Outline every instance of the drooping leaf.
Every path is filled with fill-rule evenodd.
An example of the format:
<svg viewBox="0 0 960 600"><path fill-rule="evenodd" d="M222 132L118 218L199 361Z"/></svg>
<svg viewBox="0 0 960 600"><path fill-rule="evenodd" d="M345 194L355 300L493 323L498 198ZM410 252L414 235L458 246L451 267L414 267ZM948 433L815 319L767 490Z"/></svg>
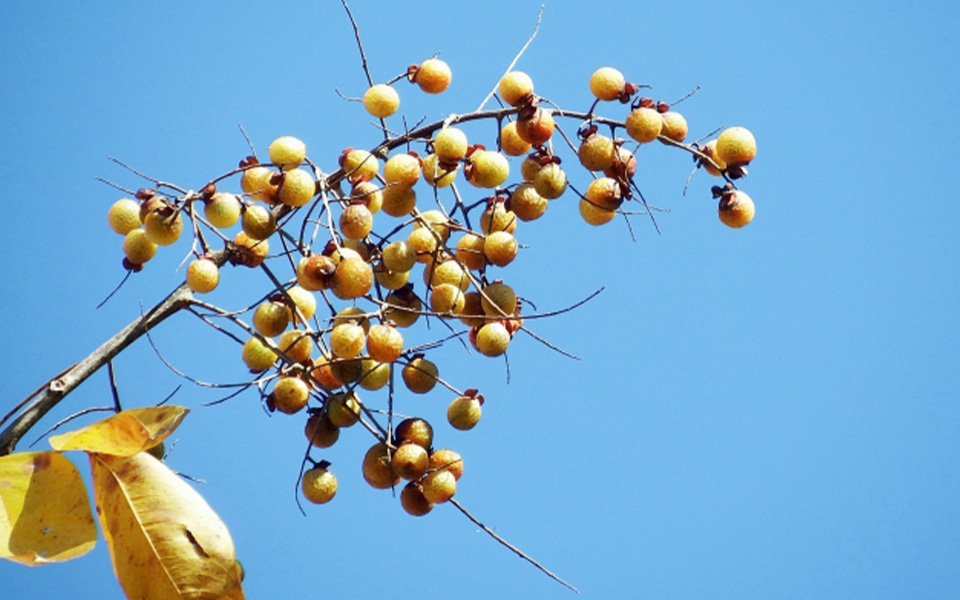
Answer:
<svg viewBox="0 0 960 600"><path fill-rule="evenodd" d="M50 444L56 450L78 450L123 456L131 456L158 444L171 434L190 410L186 408L172 405L159 406L124 410L104 420L92 424L78 430L51 437Z"/></svg>
<svg viewBox="0 0 960 600"><path fill-rule="evenodd" d="M0 556L32 566L71 559L82 555L92 549L98 536L91 512L87 492L79 473L72 462L57 452L30 452L0 456Z"/></svg>
<svg viewBox="0 0 960 600"><path fill-rule="evenodd" d="M145 453L124 457L91 453L90 457L93 473L97 510L116 574L128 598L143 600L218 599L242 600L241 576L232 541L226 526L198 493L160 461Z"/></svg>

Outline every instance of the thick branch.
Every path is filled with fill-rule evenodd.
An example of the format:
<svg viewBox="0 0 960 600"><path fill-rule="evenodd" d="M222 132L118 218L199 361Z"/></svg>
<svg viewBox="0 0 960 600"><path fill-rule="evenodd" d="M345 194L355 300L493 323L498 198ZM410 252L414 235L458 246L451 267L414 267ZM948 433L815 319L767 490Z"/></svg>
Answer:
<svg viewBox="0 0 960 600"><path fill-rule="evenodd" d="M10 425L0 433L0 456L12 453L20 439L48 412L84 381L135 341L154 327L180 310L189 306L192 299L192 292L184 282L167 297L106 341L89 355L55 378L48 382L20 412ZM228 251L216 252L213 258L220 265L227 261Z"/></svg>

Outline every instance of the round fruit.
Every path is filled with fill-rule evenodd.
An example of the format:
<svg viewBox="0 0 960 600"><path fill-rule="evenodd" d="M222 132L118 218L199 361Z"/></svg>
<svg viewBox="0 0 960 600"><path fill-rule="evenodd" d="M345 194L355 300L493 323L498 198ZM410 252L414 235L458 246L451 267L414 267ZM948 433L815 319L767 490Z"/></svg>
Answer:
<svg viewBox="0 0 960 600"><path fill-rule="evenodd" d="M417 261L425 263L431 261L434 254L437 251L438 245L437 237L431 228L414 228L408 236L407 243L416 251Z"/></svg>
<svg viewBox="0 0 960 600"><path fill-rule="evenodd" d="M262 240L269 238L277 229L277 225L275 217L272 211L262 205L256 204L252 204L245 207L242 217L242 227L244 232L253 239Z"/></svg>
<svg viewBox="0 0 960 600"><path fill-rule="evenodd" d="M481 305L485 314L496 317L507 316L511 316L516 312L517 296L510 286L502 283L494 283L486 286L482 289L481 298Z"/></svg>
<svg viewBox="0 0 960 600"><path fill-rule="evenodd" d="M330 358L328 354L324 353L322 358L317 361L315 368L311 370L310 375L322 389L329 391L333 390L341 386L342 382L338 380L333 371L333 366Z"/></svg>
<svg viewBox="0 0 960 600"><path fill-rule="evenodd" d="M183 230L183 220L180 211L176 210L171 207L162 207L148 213L143 222L147 236L157 245L170 245L177 241Z"/></svg>
<svg viewBox="0 0 960 600"><path fill-rule="evenodd" d="M465 305L465 297L463 292L459 287L449 283L442 283L432 288L430 296L430 304L432 312L459 314L463 309Z"/></svg>
<svg viewBox="0 0 960 600"><path fill-rule="evenodd" d="M515 214L511 211L506 209L503 202L498 201L487 207L481 215L480 220L481 229L483 233L488 234L497 231L506 231L510 233L515 233L517 221Z"/></svg>
<svg viewBox="0 0 960 600"><path fill-rule="evenodd" d="M428 474L422 481L422 489L425 499L434 504L446 502L455 495L457 479L446 468L438 471L434 471Z"/></svg>
<svg viewBox="0 0 960 600"><path fill-rule="evenodd" d="M584 221L591 225L596 226L605 224L614 219L617 211L604 209L599 207L585 199L581 199L579 205L579 210Z"/></svg>
<svg viewBox="0 0 960 600"><path fill-rule="evenodd" d="M330 372L334 379L341 385L346 385L359 381L363 374L363 367L361 359L334 359L330 366Z"/></svg>
<svg viewBox="0 0 960 600"><path fill-rule="evenodd" d="M219 280L219 269L215 262L206 258L200 258L191 262L187 270L186 281L191 290L198 293L208 293L217 287Z"/></svg>
<svg viewBox="0 0 960 600"><path fill-rule="evenodd" d="M385 443L381 442L370 447L363 458L362 467L363 476L369 485L377 489L387 489L392 487L400 482L400 478L393 470L388 449Z"/></svg>
<svg viewBox="0 0 960 600"><path fill-rule="evenodd" d="M343 260L338 264L334 276L332 290L337 297L343 299L357 298L366 294L372 287L374 277L372 267L357 255Z"/></svg>
<svg viewBox="0 0 960 600"><path fill-rule="evenodd" d="M538 107L530 117L526 118L522 118L517 121L517 134L521 139L534 146L540 146L546 143L551 138L555 128L555 121L552 115L552 111Z"/></svg>
<svg viewBox="0 0 960 600"><path fill-rule="evenodd" d="M363 100L364 107L373 116L380 118L388 117L395 113L399 106L400 100L398 93L391 86L384 84L378 84L371 87L364 93Z"/></svg>
<svg viewBox="0 0 960 600"><path fill-rule="evenodd" d="M625 124L627 132L635 141L642 143L647 143L656 139L661 132L663 124L663 119L660 113L653 108L645 107L641 107L632 111L626 119Z"/></svg>
<svg viewBox="0 0 960 600"><path fill-rule="evenodd" d="M403 488L400 495L401 506L410 515L419 517L428 514L433 509L434 504L428 501L424 496L420 484L414 481L410 481Z"/></svg>
<svg viewBox="0 0 960 600"><path fill-rule="evenodd" d="M426 183L432 187L441 188L446 187L455 181L458 170L458 162L441 162L436 154L430 154L423 159L423 178Z"/></svg>
<svg viewBox="0 0 960 600"><path fill-rule="evenodd" d="M532 182L542 166L537 158L533 155L525 158L521 164L521 177L526 182Z"/></svg>
<svg viewBox="0 0 960 600"><path fill-rule="evenodd" d="M534 86L531 78L525 73L521 71L512 71L505 74L501 79L498 86L499 95L504 102L510 105L516 105L533 93Z"/></svg>
<svg viewBox="0 0 960 600"><path fill-rule="evenodd" d="M499 356L505 353L511 340L510 334L506 327L499 321L493 321L480 326L475 335L475 344L477 349L486 356L493 357Z"/></svg>
<svg viewBox="0 0 960 600"><path fill-rule="evenodd" d="M567 188L567 178L565 173L558 163L549 163L538 170L534 176L532 181L536 191L539 195L548 200L552 200L561 196Z"/></svg>
<svg viewBox="0 0 960 600"><path fill-rule="evenodd" d="M318 411L313 413L307 421L304 431L307 439L314 447L325 448L332 446L339 438L340 429L331 423L326 412Z"/></svg>
<svg viewBox="0 0 960 600"><path fill-rule="evenodd" d="M141 224L139 216L140 206L136 201L128 198L123 198L115 202L110 208L108 212L108 224L117 234L126 235L131 231L139 228Z"/></svg>
<svg viewBox="0 0 960 600"><path fill-rule="evenodd" d="M625 182L635 174L637 163L633 152L621 146L617 146L615 160L608 168L603 169L604 175L616 180Z"/></svg>
<svg viewBox="0 0 960 600"><path fill-rule="evenodd" d="M471 233L465 233L458 241L456 247L456 259L465 266L468 270L477 270L482 269L485 264L485 258L483 253L484 243L484 238Z"/></svg>
<svg viewBox="0 0 960 600"><path fill-rule="evenodd" d="M216 227L221 228L226 228L231 227L239 220L241 212L241 205L237 196L224 192L216 192L206 203L204 209L204 215L209 222Z"/></svg>
<svg viewBox="0 0 960 600"><path fill-rule="evenodd" d="M353 426L359 420L361 409L360 403L356 395L352 392L332 395L326 400L326 408L329 420L334 425L341 428Z"/></svg>
<svg viewBox="0 0 960 600"><path fill-rule="evenodd" d="M453 285L462 290L466 290L470 284L470 280L468 275L458 261L453 259L449 259L441 262L430 265L425 269L424 276L425 282L429 286L436 286L445 283Z"/></svg>
<svg viewBox="0 0 960 600"><path fill-rule="evenodd" d="M468 145L468 141L467 137L463 131L457 128L451 127L445 127L438 132L435 137L433 143L433 148L434 152L441 160L448 161L458 161L464 157L466 153Z"/></svg>
<svg viewBox="0 0 960 600"><path fill-rule="evenodd" d="M448 421L453 428L460 430L470 430L480 421L482 410L480 401L477 397L462 396L453 400L448 407L447 414Z"/></svg>
<svg viewBox="0 0 960 600"><path fill-rule="evenodd" d="M663 126L662 125L661 135L679 143L685 139L688 133L688 125L683 115L677 112L669 111L662 114Z"/></svg>
<svg viewBox="0 0 960 600"><path fill-rule="evenodd" d="M416 295L409 291L402 289L388 295L385 301L386 305L384 312L384 317L394 323L394 325L401 328L410 326L418 320L420 311L422 310L422 304L420 300Z"/></svg>
<svg viewBox="0 0 960 600"><path fill-rule="evenodd" d="M701 152L713 160L717 167L715 167L706 161L701 161L702 165L709 174L716 176L722 176L722 171L726 169L727 167L726 163L719 158L717 151L717 140L715 139L709 141L701 147Z"/></svg>
<svg viewBox="0 0 960 600"><path fill-rule="evenodd" d="M283 302L277 301L269 300L260 304L255 311L253 317L253 323L254 327L259 333L265 337L275 337L285 330L289 322L289 312L287 307Z"/></svg>
<svg viewBox="0 0 960 600"><path fill-rule="evenodd" d="M235 237L233 242L237 248L239 255L239 262L244 265L252 268L260 265L269 253L269 244L267 240L257 240L252 238L242 231L239 231Z"/></svg>
<svg viewBox="0 0 960 600"><path fill-rule="evenodd" d="M486 188L495 188L503 183L509 177L509 164L505 156L495 151L479 150L470 155L470 163L472 167L469 172L468 181L475 186Z"/></svg>
<svg viewBox="0 0 960 600"><path fill-rule="evenodd" d="M377 175L379 168L378 160L370 152L360 149L351 149L343 156L342 167L346 176L352 181L370 181Z"/></svg>
<svg viewBox="0 0 960 600"><path fill-rule="evenodd" d="M528 182L520 185L515 189L511 195L510 202L511 209L520 220L525 221L530 221L538 219L544 214L548 204L547 200L537 193L534 185Z"/></svg>
<svg viewBox="0 0 960 600"><path fill-rule="evenodd" d="M582 142L578 152L578 156L582 165L589 170L594 171L602 171L610 167L616 159L616 149L613 140L606 136L595 133L590 135Z"/></svg>
<svg viewBox="0 0 960 600"><path fill-rule="evenodd" d="M302 380L296 377L285 376L278 379L273 391L273 401L276 409L286 414L293 414L303 409L307 404L309 397L309 386Z"/></svg>
<svg viewBox="0 0 960 600"><path fill-rule="evenodd" d="M364 181L355 183L350 196L351 201L358 200L364 203L373 215L382 208L383 198L382 190L375 183Z"/></svg>
<svg viewBox="0 0 960 600"><path fill-rule="evenodd" d="M394 452L391 463L395 473L404 479L413 480L420 478L427 470L429 463L429 457L426 449L416 443L408 442L400 445Z"/></svg>
<svg viewBox="0 0 960 600"><path fill-rule="evenodd" d="M370 357L379 362L386 363L392 362L398 358L402 352L404 343L403 336L395 327L384 324L378 324L370 327L367 337L367 347Z"/></svg>
<svg viewBox="0 0 960 600"><path fill-rule="evenodd" d="M726 193L722 196L719 205L719 218L723 223L732 228L740 228L745 226L751 222L755 214L755 205L751 198L745 193L740 190L733 190L732 192Z"/></svg>
<svg viewBox="0 0 960 600"><path fill-rule="evenodd" d="M429 449L433 441L433 429L429 422L421 418L412 417L403 420L396 427L394 438L397 444L401 444L406 441L409 441L419 445L425 449Z"/></svg>
<svg viewBox="0 0 960 600"><path fill-rule="evenodd" d="M283 177L279 190L278 195L280 202L292 207L299 207L307 204L312 199L316 192L316 183L311 174L304 170L295 168L286 172Z"/></svg>
<svg viewBox="0 0 960 600"><path fill-rule="evenodd" d="M402 370L402 378L407 388L413 393L422 394L428 393L437 384L438 370L435 364L421 357L416 357L409 362Z"/></svg>
<svg viewBox="0 0 960 600"><path fill-rule="evenodd" d="M390 374L390 366L372 359L363 359L361 362L363 374L357 383L361 388L372 391L378 390L389 384Z"/></svg>
<svg viewBox="0 0 960 600"><path fill-rule="evenodd" d="M126 234L123 244L123 251L128 261L135 265L142 265L151 259L155 255L157 248L156 244L150 240L145 231L140 228L132 230Z"/></svg>
<svg viewBox="0 0 960 600"><path fill-rule="evenodd" d="M607 177L602 177L591 181L585 195L587 200L594 205L599 208L610 211L616 210L622 203L622 195L620 186L614 179Z"/></svg>
<svg viewBox="0 0 960 600"><path fill-rule="evenodd" d="M306 362L311 356L313 348L313 340L309 333L304 330L292 329L282 333L277 343L278 348L288 357L293 361L299 363Z"/></svg>
<svg viewBox="0 0 960 600"><path fill-rule="evenodd" d="M451 82L452 76L451 70L446 62L435 58L431 58L422 63L416 73L415 77L415 81L424 92L432 94L437 94L446 90Z"/></svg>
<svg viewBox="0 0 960 600"><path fill-rule="evenodd" d="M271 182L275 172L262 165L258 165L245 170L241 178L241 188L250 198L271 203L276 201L277 186Z"/></svg>
<svg viewBox="0 0 960 600"><path fill-rule="evenodd" d="M484 254L487 260L491 263L498 266L503 267L511 263L517 255L518 249L518 245L517 241L513 235L505 231L497 231L488 235L484 242Z"/></svg>
<svg viewBox="0 0 960 600"><path fill-rule="evenodd" d="M716 152L721 161L731 166L738 166L745 165L755 158L757 150L755 138L749 130L743 127L732 127L723 131L717 139Z"/></svg>
<svg viewBox="0 0 960 600"><path fill-rule="evenodd" d="M531 150L531 144L520 137L517 131L517 124L514 120L504 125L500 133L500 147L503 152L510 156L522 156Z"/></svg>
<svg viewBox="0 0 960 600"><path fill-rule="evenodd" d="M361 354L366 338L365 333L362 327L354 323L342 323L334 327L331 334L330 345L331 352L335 357L342 358L355 358Z"/></svg>
<svg viewBox="0 0 960 600"><path fill-rule="evenodd" d="M590 91L600 100L609 101L619 99L624 90L626 81L622 73L617 69L610 67L602 67L594 72L591 76L589 82Z"/></svg>
<svg viewBox="0 0 960 600"><path fill-rule="evenodd" d="M349 239L358 240L365 238L372 231L373 219L371 212L365 204L361 203L347 205L341 216L339 222L340 229L345 238Z"/></svg>
<svg viewBox="0 0 960 600"><path fill-rule="evenodd" d="M409 188L416 184L421 175L421 166L418 158L408 153L396 154L389 158L385 164L383 176L387 186L396 187Z"/></svg>
<svg viewBox="0 0 960 600"><path fill-rule="evenodd" d="M449 449L441 449L435 451L430 455L429 466L429 470L439 470L443 469L452 473L457 481L461 478L463 471L463 461L459 453Z"/></svg>
<svg viewBox="0 0 960 600"><path fill-rule="evenodd" d="M458 316L459 320L466 325L471 326L480 326L487 322L483 317L485 314L482 308L481 295L476 291L472 291L465 294L464 308Z"/></svg>
<svg viewBox="0 0 960 600"><path fill-rule="evenodd" d="M271 367L275 363L277 356L275 352L256 337L251 337L244 345L242 349L242 358L247 367L253 372L261 372Z"/></svg>
<svg viewBox="0 0 960 600"><path fill-rule="evenodd" d="M296 315L290 310L290 321L297 322L309 320L315 315L316 309L316 298L314 294L300 286L296 285L287 290L287 294L293 302L300 314Z"/></svg>
<svg viewBox="0 0 960 600"><path fill-rule="evenodd" d="M306 148L304 143L297 138L290 136L282 136L271 143L268 149L271 162L276 164L284 170L292 169L302 163L306 155Z"/></svg>
<svg viewBox="0 0 960 600"><path fill-rule="evenodd" d="M377 283L382 287L389 290L396 290L401 288L409 282L409 271L405 272L394 272L386 270L381 266L374 268L374 276Z"/></svg>
<svg viewBox="0 0 960 600"><path fill-rule="evenodd" d="M398 272L407 272L411 270L416 263L416 252L410 244L402 240L397 240L384 247L382 251L382 263L389 271Z"/></svg>
<svg viewBox="0 0 960 600"><path fill-rule="evenodd" d="M309 501L316 504L323 504L329 502L335 496L337 489L337 481L333 473L322 467L316 467L305 472L302 481L302 490L305 498Z"/></svg>
<svg viewBox="0 0 960 600"><path fill-rule="evenodd" d="M382 206L382 210L387 214L394 217L401 217L409 214L416 206L416 194L414 189L394 185L383 188L382 193L383 201Z"/></svg>

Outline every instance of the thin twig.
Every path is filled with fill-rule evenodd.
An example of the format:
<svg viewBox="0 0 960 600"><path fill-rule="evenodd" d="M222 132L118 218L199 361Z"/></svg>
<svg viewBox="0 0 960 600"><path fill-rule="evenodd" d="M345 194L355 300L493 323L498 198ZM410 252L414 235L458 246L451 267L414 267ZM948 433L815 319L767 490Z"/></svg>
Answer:
<svg viewBox="0 0 960 600"><path fill-rule="evenodd" d="M546 568L537 561L496 533L480 521L464 508L455 498L451 498L448 502L454 506L471 521L499 543L513 552L523 559L531 564L552 579L578 594L579 590Z"/></svg>
<svg viewBox="0 0 960 600"><path fill-rule="evenodd" d="M535 28L533 32L527 41L522 47L507 68L504 74L509 73L513 68L537 35L541 22L545 5L541 4ZM478 107L475 112L478 112L483 110L485 106L497 91L499 84L499 79L498 81L491 90Z"/></svg>

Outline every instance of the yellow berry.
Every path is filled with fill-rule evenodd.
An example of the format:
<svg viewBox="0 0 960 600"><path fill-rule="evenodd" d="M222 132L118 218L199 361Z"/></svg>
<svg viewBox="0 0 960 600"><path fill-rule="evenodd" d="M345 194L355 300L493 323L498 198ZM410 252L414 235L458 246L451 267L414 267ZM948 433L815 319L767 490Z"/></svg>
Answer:
<svg viewBox="0 0 960 600"><path fill-rule="evenodd" d="M481 295L481 305L485 314L491 316L497 317L504 316L512 316L516 310L517 296L511 287L502 283L493 283L483 287Z"/></svg>
<svg viewBox="0 0 960 600"><path fill-rule="evenodd" d="M512 192L510 200L511 208L519 220L526 221L530 221L535 220L542 216L547 208L548 204L547 199L538 194L534 185L528 182L520 185Z"/></svg>
<svg viewBox="0 0 960 600"><path fill-rule="evenodd" d="M581 199L579 205L579 210L584 221L591 225L597 226L607 223L616 217L616 211L601 208L591 203L585 199Z"/></svg>
<svg viewBox="0 0 960 600"><path fill-rule="evenodd" d="M532 79L525 73L521 71L511 71L503 76L500 81L498 87L499 95L504 102L510 105L515 105L533 92L534 86Z"/></svg>
<svg viewBox="0 0 960 600"><path fill-rule="evenodd" d="M253 372L261 372L271 367L275 363L277 356L275 352L256 337L251 337L244 345L242 349L242 358L247 367Z"/></svg>
<svg viewBox="0 0 960 600"><path fill-rule="evenodd" d="M275 217L271 210L263 205L255 204L250 204L243 209L242 226L244 232L253 239L262 240L269 238L277 229L277 225Z"/></svg>
<svg viewBox="0 0 960 600"><path fill-rule="evenodd" d="M316 504L323 504L332 500L336 493L337 489L337 480L333 473L322 467L316 467L305 472L302 481L302 490L305 498L309 501Z"/></svg>
<svg viewBox="0 0 960 600"><path fill-rule="evenodd" d="M505 353L511 340L511 336L505 325L498 321L491 321L479 327L475 335L475 345L478 350L486 356L492 357L499 356Z"/></svg>
<svg viewBox="0 0 960 600"><path fill-rule="evenodd" d="M313 413L308 420L305 426L304 432L309 442L314 446L320 448L326 448L331 446L338 440L340 429L330 423L328 415L324 412L319 411Z"/></svg>
<svg viewBox="0 0 960 600"><path fill-rule="evenodd" d="M434 504L426 499L423 493L421 485L415 481L409 481L403 488L400 495L401 505L405 512L413 516L424 516L433 510Z"/></svg>
<svg viewBox="0 0 960 600"><path fill-rule="evenodd" d="M558 163L549 163L539 169L534 176L532 181L535 191L541 196L546 199L551 200L558 198L564 193L567 187L567 177L565 172Z"/></svg>
<svg viewBox="0 0 960 600"><path fill-rule="evenodd" d="M589 82L589 87L594 96L603 101L610 101L618 99L622 94L626 82L622 73L617 69L610 67L602 67L594 72L591 76Z"/></svg>
<svg viewBox="0 0 960 600"><path fill-rule="evenodd" d="M401 375L406 386L411 392L419 394L424 394L430 391L435 385L437 381L438 369L434 363L421 357L416 357L403 368Z"/></svg>
<svg viewBox="0 0 960 600"><path fill-rule="evenodd" d="M481 402L478 397L462 396L453 400L448 407L447 412L448 423L456 429L461 430L470 430L479 422L482 413Z"/></svg>
<svg viewBox="0 0 960 600"><path fill-rule="evenodd" d="M135 265L142 265L148 261L155 255L157 248L156 244L149 239L144 229L138 228L132 230L126 234L123 244L123 250L126 257L129 262Z"/></svg>
<svg viewBox="0 0 960 600"><path fill-rule="evenodd" d="M423 179L430 186L438 188L446 187L453 183L457 175L459 164L455 162L451 162L441 161L436 154L429 154L423 160Z"/></svg>
<svg viewBox="0 0 960 600"><path fill-rule="evenodd" d="M186 281L191 290L198 293L208 293L217 287L219 280L219 269L216 264L212 260L205 258L200 258L191 262L187 270Z"/></svg>
<svg viewBox="0 0 960 600"><path fill-rule="evenodd" d="M362 203L356 203L347 206L341 215L339 222L340 230L346 239L359 240L365 238L372 231L373 221L372 214L366 205Z"/></svg>
<svg viewBox="0 0 960 600"><path fill-rule="evenodd" d="M369 113L376 117L382 118L390 116L395 113L399 106L400 102L399 96L395 89L388 85L384 84L378 84L371 87L364 93L363 100L364 106Z"/></svg>
<svg viewBox="0 0 960 600"><path fill-rule="evenodd" d="M351 181L368 181L373 179L377 174L379 170L379 164L377 159L370 152L360 149L352 149L344 155L342 167L345 174Z"/></svg>
<svg viewBox="0 0 960 600"><path fill-rule="evenodd" d="M484 244L484 238L471 233L467 233L458 240L456 247L456 257L468 270L477 270L482 269L485 264L485 257L483 252Z"/></svg>
<svg viewBox="0 0 960 600"><path fill-rule="evenodd" d="M316 311L316 298L314 294L300 286L296 285L287 290L287 294L293 301L300 314L295 320L293 313L290 314L291 321L299 321L302 315L302 320L308 320L312 318Z"/></svg>
<svg viewBox="0 0 960 600"><path fill-rule="evenodd" d="M416 206L416 194L413 188L393 185L384 187L382 191L383 202L381 208L385 214L395 217L400 217L408 215Z"/></svg>
<svg viewBox="0 0 960 600"><path fill-rule="evenodd" d="M747 164L755 158L757 150L756 140L751 132L743 127L732 127L723 131L717 139L716 149L719 159L730 166L739 166Z"/></svg>
<svg viewBox="0 0 960 600"><path fill-rule="evenodd" d="M717 151L717 140L715 139L709 141L701 147L701 152L713 160L717 167L715 167L703 159L700 163L709 174L716 176L722 176L722 171L726 169L727 165L723 160L719 158Z"/></svg>
<svg viewBox="0 0 960 600"><path fill-rule="evenodd" d="M740 228L745 226L751 222L755 214L755 205L751 198L745 193L740 190L733 190L732 192L726 193L722 196L719 205L718 213L721 221L728 226L732 228Z"/></svg>
<svg viewBox="0 0 960 600"><path fill-rule="evenodd" d="M552 111L538 107L530 117L526 118L522 118L517 121L517 134L523 140L533 145L538 146L545 144L551 138L555 128L555 121L552 115Z"/></svg>
<svg viewBox="0 0 960 600"><path fill-rule="evenodd" d="M372 267L357 255L343 259L337 266L333 279L332 291L339 299L349 299L361 297L367 293L372 288L374 277Z"/></svg>
<svg viewBox="0 0 960 600"><path fill-rule="evenodd" d="M383 264L389 271L398 272L407 272L411 270L416 263L416 252L414 248L404 240L397 240L387 245L382 251L382 260Z"/></svg>
<svg viewBox="0 0 960 600"><path fill-rule="evenodd" d="M313 348L313 340L308 331L297 329L292 329L282 333L277 343L278 348L291 360L298 363L303 363L310 359Z"/></svg>
<svg viewBox="0 0 960 600"><path fill-rule="evenodd" d="M328 416L332 424L338 427L348 427L352 426L359 421L360 414L362 407L356 394L352 392L348 393L334 394L327 399L326 405ZM356 361L358 365L361 361Z"/></svg>
<svg viewBox="0 0 960 600"><path fill-rule="evenodd" d="M451 313L455 315L461 313L465 305L465 297L463 292L459 287L449 283L442 283L433 287L431 291L430 300L431 310L437 313Z"/></svg>
<svg viewBox="0 0 960 600"><path fill-rule="evenodd" d="M267 300L260 304L255 311L252 319L254 327L258 332L265 337L275 337L284 331L289 323L289 312L285 304L279 301Z"/></svg>
<svg viewBox="0 0 960 600"><path fill-rule="evenodd" d="M520 137L518 133L516 121L510 121L502 127L500 134L500 147L503 152L510 156L520 156L525 154L530 151L531 147L530 143Z"/></svg>
<svg viewBox="0 0 960 600"><path fill-rule="evenodd" d="M449 161L457 161L461 159L465 156L468 145L468 141L467 137L463 131L457 128L451 127L447 127L440 130L436 135L433 142L434 153L442 160Z"/></svg>
<svg viewBox="0 0 960 600"><path fill-rule="evenodd" d="M393 362L399 357L403 350L404 342L402 334L394 327L386 324L371 325L371 327L367 336L367 347L369 356L378 362L385 363Z"/></svg>
<svg viewBox="0 0 960 600"><path fill-rule="evenodd" d="M388 187L398 187L409 188L416 184L420 176L421 167L419 159L406 153L392 155L385 164L384 169L384 179Z"/></svg>
<svg viewBox="0 0 960 600"><path fill-rule="evenodd" d="M451 82L452 76L451 70L446 62L435 58L431 58L423 62L420 66L415 76L415 81L423 91L432 94L437 94L446 90Z"/></svg>
<svg viewBox="0 0 960 600"><path fill-rule="evenodd" d="M273 404L276 409L286 414L293 414L303 409L307 404L309 397L309 387L304 381L297 377L285 376L278 379L275 385L272 393L273 397Z"/></svg>
<svg viewBox="0 0 960 600"><path fill-rule="evenodd" d="M449 500L455 495L456 489L456 479L452 473L445 469L437 471L433 471L426 476L421 484L423 493L425 499L435 504L445 502Z"/></svg>
<svg viewBox="0 0 960 600"><path fill-rule="evenodd" d="M276 173L264 166L258 165L245 170L241 178L241 188L250 198L272 203L276 201L277 186L271 182Z"/></svg>
<svg viewBox="0 0 960 600"><path fill-rule="evenodd" d="M148 237L157 245L170 245L177 241L183 229L183 220L180 212L171 207L162 207L149 212L144 220L144 228Z"/></svg>
<svg viewBox="0 0 960 600"><path fill-rule="evenodd" d="M355 358L361 354L366 338L363 328L356 324L352 323L344 323L334 327L331 336L330 345L331 351L335 357L342 358Z"/></svg>
<svg viewBox="0 0 960 600"><path fill-rule="evenodd" d="M484 255L489 262L495 265L502 267L511 263L517 255L518 249L518 244L513 234L505 231L496 231L486 236L484 243Z"/></svg>
<svg viewBox="0 0 960 600"><path fill-rule="evenodd" d="M595 133L590 135L582 142L578 152L578 156L581 163L584 167L591 171L602 171L610 167L616 158L616 147L612 139L606 136Z"/></svg>
<svg viewBox="0 0 960 600"><path fill-rule="evenodd" d="M625 123L627 133L636 141L642 143L647 143L657 139L662 129L663 123L663 119L660 113L653 108L645 107L641 107L632 111L627 117Z"/></svg>
<svg viewBox="0 0 960 600"><path fill-rule="evenodd" d="M271 143L268 149L271 162L276 164L284 170L292 169L302 163L306 155L306 150L305 145L302 141L295 137L289 136L282 136Z"/></svg>
<svg viewBox="0 0 960 600"><path fill-rule="evenodd" d="M688 131L688 125L683 115L677 112L669 111L662 114L663 124L661 134L663 136L677 142L683 142L687 135Z"/></svg>
<svg viewBox="0 0 960 600"><path fill-rule="evenodd" d="M305 205L312 199L316 192L316 183L311 174L302 169L293 169L285 172L279 190L278 195L279 199L282 203L292 207L297 207Z"/></svg>
<svg viewBox="0 0 960 600"><path fill-rule="evenodd" d="M586 191L585 196L588 201L595 206L601 209L612 211L616 210L622 203L622 194L620 184L612 178L606 177L603 177L592 180Z"/></svg>
<svg viewBox="0 0 960 600"><path fill-rule="evenodd" d="M394 471L392 467L388 448L385 443L379 442L368 449L363 459L362 466L362 473L365 480L368 484L377 489L389 489L400 482L400 478Z"/></svg>
<svg viewBox="0 0 960 600"><path fill-rule="evenodd" d="M206 203L204 209L204 214L207 220L214 226L220 228L226 228L231 227L239 220L241 212L241 206L239 200L235 195L224 192L216 192Z"/></svg>
<svg viewBox="0 0 960 600"><path fill-rule="evenodd" d="M426 449L416 443L408 442L400 445L394 452L391 462L394 472L402 478L409 480L415 480L421 477L426 471L429 465L429 455Z"/></svg>
<svg viewBox="0 0 960 600"><path fill-rule="evenodd" d="M128 198L123 198L115 202L110 208L108 212L108 224L115 232L122 235L126 235L131 231L139 228L141 224L139 216L140 207L136 201Z"/></svg>

